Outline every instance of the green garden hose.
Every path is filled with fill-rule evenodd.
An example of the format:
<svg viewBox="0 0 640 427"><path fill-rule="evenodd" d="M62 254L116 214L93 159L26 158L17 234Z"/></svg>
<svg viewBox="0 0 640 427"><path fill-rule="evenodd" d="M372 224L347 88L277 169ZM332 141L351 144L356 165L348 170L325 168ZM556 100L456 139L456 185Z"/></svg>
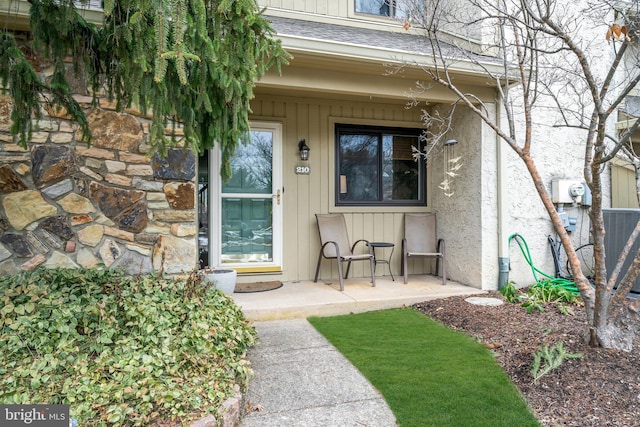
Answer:
<svg viewBox="0 0 640 427"><path fill-rule="evenodd" d="M553 277L541 271L534 266L528 246L524 238L519 233L515 233L508 237L508 241L509 247L512 240L516 240L524 258L531 268L533 276L537 286L554 286L563 288L577 295L579 291L574 281L563 278L559 278ZM538 274L544 277L543 279L538 279Z"/></svg>

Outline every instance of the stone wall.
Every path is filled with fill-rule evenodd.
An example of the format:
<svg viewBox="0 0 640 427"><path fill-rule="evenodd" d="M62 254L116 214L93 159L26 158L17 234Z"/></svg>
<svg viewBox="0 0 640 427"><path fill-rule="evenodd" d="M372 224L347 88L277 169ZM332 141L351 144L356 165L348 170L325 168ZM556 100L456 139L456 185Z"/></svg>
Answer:
<svg viewBox="0 0 640 427"><path fill-rule="evenodd" d="M150 148L146 143L148 135L148 120L135 111L117 113L110 102L101 99L99 108L91 108L91 98L77 95L76 99L85 109L94 139L90 148L83 142L75 124L69 120L64 111L55 111L43 104L43 118L33 125L35 130L26 150L18 145L10 130L11 98L0 96L0 274L9 274L43 265L49 267L93 267L102 264L108 267L121 268L132 274L160 270L172 274L188 272L196 267L197 253L195 197L195 157L192 152L179 149L171 150L166 158L149 155Z"/></svg>

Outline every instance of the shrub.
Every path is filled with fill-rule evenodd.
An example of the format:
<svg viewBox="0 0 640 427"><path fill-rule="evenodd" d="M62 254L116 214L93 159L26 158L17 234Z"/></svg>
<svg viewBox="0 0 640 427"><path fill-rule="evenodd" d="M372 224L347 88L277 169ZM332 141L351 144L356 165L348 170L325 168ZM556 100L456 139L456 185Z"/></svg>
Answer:
<svg viewBox="0 0 640 427"><path fill-rule="evenodd" d="M244 352L255 342L256 334L233 301L217 290L208 289L194 274L187 280L164 279L156 275L132 277L116 271L103 269L38 269L0 279L0 389L0 403L32 403L71 404L71 417L78 419L80 425L150 425L154 420L169 419L185 422L204 413L212 413L241 386L245 386L251 371Z"/></svg>

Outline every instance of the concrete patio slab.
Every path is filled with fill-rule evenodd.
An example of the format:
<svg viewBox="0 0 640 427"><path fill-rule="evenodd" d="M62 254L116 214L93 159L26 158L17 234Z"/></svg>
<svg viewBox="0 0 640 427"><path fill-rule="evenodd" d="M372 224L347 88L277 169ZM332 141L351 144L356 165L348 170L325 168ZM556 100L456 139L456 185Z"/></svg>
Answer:
<svg viewBox="0 0 640 427"><path fill-rule="evenodd" d="M337 279L333 282L320 282L315 283L311 281L285 282L281 288L265 292L249 293L236 293L231 296L236 304L241 307L248 319L255 321L302 318L314 315L319 316L327 316L354 313L407 306L427 300L457 295L474 295L487 293L479 289L463 285L449 280L447 286L442 286L440 278L428 275L420 276L411 276L409 283L405 285L400 281L393 281L387 276L376 278L376 287L372 287L370 282L365 278L351 279L345 280L345 292L340 292Z"/></svg>

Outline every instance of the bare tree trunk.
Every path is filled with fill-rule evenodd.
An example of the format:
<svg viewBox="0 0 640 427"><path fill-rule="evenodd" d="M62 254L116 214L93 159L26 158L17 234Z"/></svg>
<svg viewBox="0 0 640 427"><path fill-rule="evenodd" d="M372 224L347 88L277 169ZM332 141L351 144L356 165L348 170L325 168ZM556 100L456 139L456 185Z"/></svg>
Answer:
<svg viewBox="0 0 640 427"><path fill-rule="evenodd" d="M426 3L416 1L416 9L424 12L422 23L434 54L435 64L421 67L434 82L448 89L458 97L458 102L467 106L505 142L509 145L524 163L566 254L576 284L584 302L588 321L587 340L591 345L630 351L634 337L640 328L640 301L630 301L626 296L640 274L640 252L631 255L630 250L636 238L635 234L631 236L617 268L609 279L606 267L603 186L602 180L603 166L618 155L620 149L633 159L637 170L640 162L635 154L627 148L635 131L640 128L640 119L633 118L625 130L614 129L607 124L617 118L618 110L640 82L638 49L628 49L630 44L639 42L626 38L609 41L610 52L604 44L604 35L614 20L637 19L624 16L627 4L608 2L595 5L555 0L524 0L513 2L486 0L469 0L470 10L448 0L435 0ZM591 191L592 201L589 212L595 260L595 283L591 284L582 271L581 264L569 234L565 228L531 154L537 123L532 118L535 104L542 99L551 100L542 106L556 111L557 126L577 129L584 132L584 178ZM462 90L450 73L455 60L450 51L457 46L459 54L487 72L487 77L493 81L509 126L508 133L487 113L480 96ZM499 72L484 66L483 62L449 40L443 44L439 38L443 28L453 23L455 29L466 23L485 26L494 38L489 44L503 69ZM621 281L617 280L626 256L634 257L634 262ZM640 173L637 173L637 193L640 201ZM619 283L618 292L614 294L614 283Z"/></svg>
<svg viewBox="0 0 640 427"><path fill-rule="evenodd" d="M605 348L610 348L625 351L632 351L634 339L639 330L637 318L638 312L626 311L617 316L612 316L597 325L591 336L595 333L597 344Z"/></svg>
<svg viewBox="0 0 640 427"><path fill-rule="evenodd" d="M593 318L593 298L591 297L593 290L588 279L584 275L580 267L580 262L578 258L569 235L565 228L548 192L547 189L535 163L529 154L524 153L519 156L525 164L540 198L551 220L553 227L559 238L567 255L572 271L576 272L574 275L574 280L579 290L587 298L583 298L588 317Z"/></svg>

